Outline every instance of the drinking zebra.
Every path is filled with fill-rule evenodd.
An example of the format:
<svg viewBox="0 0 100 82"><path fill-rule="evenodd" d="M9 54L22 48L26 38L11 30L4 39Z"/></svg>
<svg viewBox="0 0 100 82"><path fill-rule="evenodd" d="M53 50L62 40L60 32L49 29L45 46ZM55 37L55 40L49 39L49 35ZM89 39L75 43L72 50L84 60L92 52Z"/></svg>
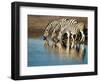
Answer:
<svg viewBox="0 0 100 82"><path fill-rule="evenodd" d="M60 26L59 27L60 27L60 31L59 31L59 34L58 37L60 40L62 35L66 32L68 36L68 40L70 36L70 32L71 32L71 30L74 30L69 27L73 25L78 23L76 19L70 19L65 21L65 22L60 22ZM58 25L56 26L56 28L54 29L55 30L56 28L59 28L57 27ZM71 29L71 30L70 30Z"/></svg>
<svg viewBox="0 0 100 82"><path fill-rule="evenodd" d="M51 33L55 30L54 29L56 30L60 28L56 27L58 28L54 28L62 22L64 24L65 21L69 19L66 18L60 18L62 19L55 20L49 23L46 27L45 32L44 30L44 35L43 36L45 40L50 34L53 34Z"/></svg>
<svg viewBox="0 0 100 82"><path fill-rule="evenodd" d="M81 39L81 41L84 41L85 40L85 36L83 32L84 27L84 23L82 22L77 23L79 22L75 19L71 18L72 19L64 18L60 18L62 19L55 20L48 24L46 28L43 37L44 35L44 40L48 40L46 39L50 36L51 39L53 43L53 45L57 45L55 44L59 43L59 45L62 45L63 34L64 36L66 33L67 37L66 36L67 40L67 44L68 43L70 39L70 35L72 40L74 43L75 39L74 35L75 35L77 39L77 35L80 31L82 36ZM68 44L67 45L68 47Z"/></svg>
<svg viewBox="0 0 100 82"><path fill-rule="evenodd" d="M60 23L58 24L57 25L53 31L52 34L51 39L52 37L52 40L56 43L54 44L59 43L60 46L63 45L62 40L63 37L62 37L66 32L67 36L68 41L69 41L71 33L69 32L71 32L70 27L70 26L78 23L76 19L64 19L63 17L62 21L58 22Z"/></svg>
<svg viewBox="0 0 100 82"><path fill-rule="evenodd" d="M71 36L73 41L74 41L74 37L73 37L75 34L77 39L77 35L80 31L81 35L81 40L79 41L85 41L85 35L83 31L85 27L85 24L83 22L79 22L79 23L71 25L70 26L69 28L71 32L72 36Z"/></svg>
<svg viewBox="0 0 100 82"><path fill-rule="evenodd" d="M67 42L65 42L66 46L69 46L70 44L67 43L69 42L70 39L70 35L72 40L72 45L71 45L72 48L74 46L74 43L75 43L75 38L77 38L78 33L81 32L82 35L81 41L84 41L85 40L85 35L84 36L83 29L84 29L84 23L83 22L79 22L79 23L73 23L73 24L71 24L70 23L61 28L61 30L59 31L58 38L62 42L63 39L64 39L64 41L67 41ZM64 37L65 34L68 36ZM74 37L74 34L76 37ZM62 38L64 38L62 39ZM67 39L67 40L66 40Z"/></svg>
<svg viewBox="0 0 100 82"><path fill-rule="evenodd" d="M43 36L44 40L48 38L47 37L51 34L54 29L54 28L58 23L59 22L55 20L55 21L50 22L47 26L46 28Z"/></svg>
<svg viewBox="0 0 100 82"><path fill-rule="evenodd" d="M55 20L49 23L46 28L44 33L43 37L47 44L47 40L49 44L48 38L50 37L51 38L53 42L51 43L56 44L54 42L58 39L54 38L51 37L52 33L53 32L54 32L55 27L61 22L65 22L63 21L67 20L67 18L60 18L62 19ZM57 28L56 29L57 31Z"/></svg>

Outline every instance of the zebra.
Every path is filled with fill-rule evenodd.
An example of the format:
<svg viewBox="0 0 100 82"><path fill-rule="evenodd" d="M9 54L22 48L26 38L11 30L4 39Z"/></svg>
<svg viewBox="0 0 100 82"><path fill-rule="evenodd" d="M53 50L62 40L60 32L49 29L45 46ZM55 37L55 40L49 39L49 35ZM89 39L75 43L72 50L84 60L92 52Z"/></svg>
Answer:
<svg viewBox="0 0 100 82"><path fill-rule="evenodd" d="M60 18L62 19L55 20L49 23L47 26L43 35L44 40L48 40L47 39L52 33L52 31L53 33L55 28L58 24L59 25L60 22L64 22L64 21L68 19L66 18ZM54 43L57 39L51 37L51 38L53 41ZM56 29L57 31L57 28Z"/></svg>
<svg viewBox="0 0 100 82"><path fill-rule="evenodd" d="M73 41L75 40L73 36L76 35L76 39L77 37L77 33L81 32L82 38L81 36L81 41L85 41L85 35L83 31L85 26L86 25L82 22L80 22L78 23L76 19L71 19L69 20L65 21L67 22L61 23L60 22L61 27L61 31L60 29L58 37L61 37L62 33L64 34L66 32L64 32L65 30L68 35L69 35L68 38L69 39L71 33L71 37Z"/></svg>
<svg viewBox="0 0 100 82"><path fill-rule="evenodd" d="M65 32L62 31L66 30L68 35L69 36L70 36L70 33L68 33L72 30L70 30L70 26L78 23L76 19L70 19L68 20L64 21L66 22L60 22L60 27L61 25L60 29L61 28L59 32L60 35ZM70 37L68 37L68 38L69 38Z"/></svg>
<svg viewBox="0 0 100 82"><path fill-rule="evenodd" d="M60 46L63 45L62 39L62 35L64 35L66 33L68 37L68 40L70 39L70 33L69 26L77 23L77 20L75 19L68 19L64 18L60 20L62 21L58 22L60 23L58 24L57 25L54 30L53 29L52 36L51 37L55 44L58 44L58 42ZM70 41L66 42L68 43ZM68 46L69 45L67 45L67 46Z"/></svg>
<svg viewBox="0 0 100 82"><path fill-rule="evenodd" d="M71 37L73 41L75 40L73 36L74 36L75 34L77 39L77 35L80 31L82 36L80 41L85 41L85 35L83 31L83 30L85 26L86 25L82 22L80 22L69 26L69 29L72 35Z"/></svg>
<svg viewBox="0 0 100 82"><path fill-rule="evenodd" d="M63 34L60 34L60 38L65 32L66 33L68 38L67 43L69 42L70 36L71 34L72 43L71 48L74 47L75 41L74 36L75 34L77 39L77 35L80 31L82 35L80 42L81 41L85 41L85 34L83 32L84 27L84 23L82 22L80 22L78 23L66 25L63 29L62 27L62 32ZM69 46L69 44L66 45ZM59 32L61 33L61 31Z"/></svg>
<svg viewBox="0 0 100 82"><path fill-rule="evenodd" d="M60 22L63 22L67 19L65 18L60 18L62 19L55 20L50 22L46 27L44 34L43 35L45 40L51 33L52 33L55 28Z"/></svg>
<svg viewBox="0 0 100 82"><path fill-rule="evenodd" d="M67 26L75 24L77 23L77 20L75 19L68 19L64 18L59 20L62 20L58 23L60 24L57 24L52 33L52 37L51 35L52 39L56 34L56 32L59 32L59 35L62 31L63 33L63 30L67 27L68 30L69 27Z"/></svg>
<svg viewBox="0 0 100 82"><path fill-rule="evenodd" d="M55 21L50 22L47 26L43 35L44 40L48 38L47 37L51 34L49 33L53 33L51 32L55 29L54 28L58 23L59 22L55 20Z"/></svg>

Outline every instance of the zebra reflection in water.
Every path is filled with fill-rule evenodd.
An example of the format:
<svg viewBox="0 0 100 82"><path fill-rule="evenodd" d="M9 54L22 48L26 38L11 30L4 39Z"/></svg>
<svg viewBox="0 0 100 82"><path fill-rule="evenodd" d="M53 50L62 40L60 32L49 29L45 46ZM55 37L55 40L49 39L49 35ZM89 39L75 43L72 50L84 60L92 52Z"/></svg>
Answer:
<svg viewBox="0 0 100 82"><path fill-rule="evenodd" d="M59 49L60 48L56 47L52 48L52 46L45 46L45 49L48 50L49 53L52 53L57 56L61 59L69 59L67 58L72 59L79 61L81 64L83 60L85 55L85 49L86 45L84 44L74 43L74 47L73 48L69 47L71 46L71 43L69 43L69 46L63 47Z"/></svg>
<svg viewBox="0 0 100 82"><path fill-rule="evenodd" d="M73 58L77 60L82 61L84 56L85 44L84 44L86 36L83 31L85 27L85 26L84 22L79 22L75 19L71 19L64 18L57 20L53 21L50 23L49 24L45 30L44 34L43 37L44 35L44 40L46 49L48 49L48 51L53 53L57 52L55 53L59 54L60 58L70 58L74 59ZM81 36L78 35L81 34Z"/></svg>

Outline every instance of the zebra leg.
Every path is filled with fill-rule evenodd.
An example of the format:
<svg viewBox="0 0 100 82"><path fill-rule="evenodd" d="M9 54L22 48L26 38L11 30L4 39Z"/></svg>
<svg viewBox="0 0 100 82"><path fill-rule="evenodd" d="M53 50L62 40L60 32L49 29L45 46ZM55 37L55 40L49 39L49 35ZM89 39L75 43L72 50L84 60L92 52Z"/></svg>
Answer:
<svg viewBox="0 0 100 82"><path fill-rule="evenodd" d="M73 42L72 40L71 47L72 48L74 48L75 44L74 40Z"/></svg>
<svg viewBox="0 0 100 82"><path fill-rule="evenodd" d="M85 41L85 33L84 35L83 31L80 31L82 35L81 41Z"/></svg>
<svg viewBox="0 0 100 82"><path fill-rule="evenodd" d="M71 46L70 45L69 43L70 39L70 34L71 33L67 32L67 38L68 36L67 43L67 47Z"/></svg>
<svg viewBox="0 0 100 82"><path fill-rule="evenodd" d="M75 36L75 40L77 40L77 33Z"/></svg>
<svg viewBox="0 0 100 82"><path fill-rule="evenodd" d="M72 33L71 37L73 42L74 42L74 35Z"/></svg>
<svg viewBox="0 0 100 82"><path fill-rule="evenodd" d="M56 44L53 40L51 46L53 48L57 47L56 46Z"/></svg>
<svg viewBox="0 0 100 82"><path fill-rule="evenodd" d="M68 41L70 38L70 33L69 32L65 32L67 33Z"/></svg>
<svg viewBox="0 0 100 82"><path fill-rule="evenodd" d="M73 48L75 43L74 34L72 34L71 37L72 39L71 44L71 48Z"/></svg>
<svg viewBox="0 0 100 82"><path fill-rule="evenodd" d="M70 43L70 36L69 34L66 44L67 44L66 47L66 53L69 55Z"/></svg>

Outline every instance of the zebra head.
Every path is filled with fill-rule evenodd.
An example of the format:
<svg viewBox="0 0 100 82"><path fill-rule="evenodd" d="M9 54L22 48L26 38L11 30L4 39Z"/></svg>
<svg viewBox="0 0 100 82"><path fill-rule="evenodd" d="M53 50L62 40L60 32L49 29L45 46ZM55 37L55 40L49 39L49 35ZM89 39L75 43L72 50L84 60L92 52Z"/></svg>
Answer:
<svg viewBox="0 0 100 82"><path fill-rule="evenodd" d="M46 26L48 27L46 27L43 37L44 35L44 39L45 39L50 35L51 37L50 33L51 34L59 22L56 20L55 20L51 22Z"/></svg>
<svg viewBox="0 0 100 82"><path fill-rule="evenodd" d="M45 30L43 35L43 39L46 40L49 35L50 27L51 29L51 24L48 24Z"/></svg>
<svg viewBox="0 0 100 82"><path fill-rule="evenodd" d="M46 40L49 34L47 30L46 30L43 35L43 40Z"/></svg>

